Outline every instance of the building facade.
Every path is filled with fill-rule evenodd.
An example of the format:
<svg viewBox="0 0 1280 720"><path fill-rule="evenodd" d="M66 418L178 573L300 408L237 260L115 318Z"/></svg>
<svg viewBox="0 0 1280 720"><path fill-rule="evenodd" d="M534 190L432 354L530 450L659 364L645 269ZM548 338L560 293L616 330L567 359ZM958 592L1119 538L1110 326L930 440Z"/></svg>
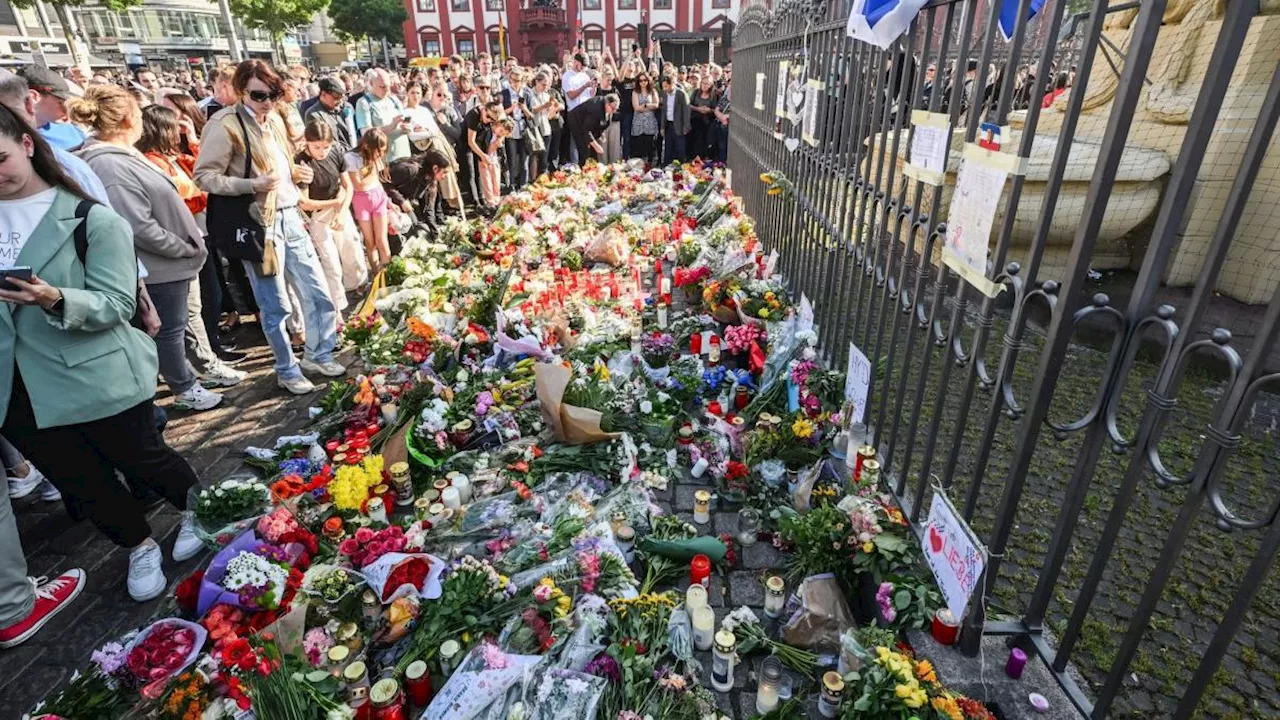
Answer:
<svg viewBox="0 0 1280 720"><path fill-rule="evenodd" d="M74 11L83 36L93 54L112 62L132 66L148 65L166 69L211 67L217 63L230 60L229 33L216 3L209 0L146 0L141 5L119 13L90 3ZM242 55L272 60L277 51L270 36L263 31L246 29L237 23L237 31L242 39ZM284 53L296 55L289 62L302 58L299 44L285 42Z"/></svg>
<svg viewBox="0 0 1280 720"><path fill-rule="evenodd" d="M405 24L405 47L409 57L472 55L482 52L499 55L505 51L527 65L560 61L580 40L587 51L599 52L608 46L616 57L627 56L645 28L662 45L663 57L678 64L727 60L730 48L726 35L730 33L745 0L404 0L410 19Z"/></svg>

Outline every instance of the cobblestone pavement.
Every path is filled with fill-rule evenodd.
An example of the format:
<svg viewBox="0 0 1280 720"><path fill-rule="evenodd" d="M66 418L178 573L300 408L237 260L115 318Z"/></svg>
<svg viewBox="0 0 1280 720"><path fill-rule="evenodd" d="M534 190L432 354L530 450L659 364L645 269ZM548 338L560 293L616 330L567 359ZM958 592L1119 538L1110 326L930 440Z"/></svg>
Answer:
<svg viewBox="0 0 1280 720"><path fill-rule="evenodd" d="M30 575L51 577L76 566L88 572L88 582L81 596L32 639L17 648L0 651L0 719L15 720L87 663L90 653L103 643L143 623L163 608L178 582L208 560L205 553L180 565L167 559L164 566L170 588L157 600L139 604L129 599L125 586L129 552L111 545L89 522L74 523L60 503L44 503L33 495L13 503ZM200 414L172 410L172 397L163 389L156 402L170 413L165 434L167 441L190 461L203 482L215 481L238 469L243 446L269 444L278 435L299 428L306 420L308 406L320 398L320 393L295 398L276 387L271 356L255 323L235 330L230 337L251 355L237 367L251 374L249 381L223 392L226 399L218 408ZM164 503L148 513L154 533L168 557L179 520L178 512Z"/></svg>

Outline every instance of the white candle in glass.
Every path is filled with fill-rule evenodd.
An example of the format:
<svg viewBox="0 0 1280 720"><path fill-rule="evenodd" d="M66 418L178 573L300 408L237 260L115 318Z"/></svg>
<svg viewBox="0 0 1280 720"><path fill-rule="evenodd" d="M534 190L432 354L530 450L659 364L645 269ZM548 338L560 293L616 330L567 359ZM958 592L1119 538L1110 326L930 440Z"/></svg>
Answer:
<svg viewBox="0 0 1280 720"><path fill-rule="evenodd" d="M695 648L700 651L706 651L711 649L714 635L715 621L714 611L706 605L692 610L693 640Z"/></svg>
<svg viewBox="0 0 1280 720"><path fill-rule="evenodd" d="M445 507L449 509L459 509L462 503L458 489L452 486L445 488L441 494L442 501Z"/></svg>

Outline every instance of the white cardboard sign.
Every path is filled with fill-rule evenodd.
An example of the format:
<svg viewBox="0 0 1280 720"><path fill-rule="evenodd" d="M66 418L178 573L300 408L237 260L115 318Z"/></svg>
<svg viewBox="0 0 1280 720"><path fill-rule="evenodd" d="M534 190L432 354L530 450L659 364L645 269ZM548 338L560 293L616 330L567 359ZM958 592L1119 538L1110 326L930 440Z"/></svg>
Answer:
<svg viewBox="0 0 1280 720"><path fill-rule="evenodd" d="M845 402L852 404L851 422L857 423L864 422L865 411L871 378L872 368L868 359L855 344L849 343L849 357L846 369L846 381L844 391Z"/></svg>
<svg viewBox="0 0 1280 720"><path fill-rule="evenodd" d="M956 619L963 618L969 602L982 576L986 561L986 551L977 541L968 525L963 521L943 492L937 490L933 497L924 532L923 550L926 562L934 575L948 608Z"/></svg>

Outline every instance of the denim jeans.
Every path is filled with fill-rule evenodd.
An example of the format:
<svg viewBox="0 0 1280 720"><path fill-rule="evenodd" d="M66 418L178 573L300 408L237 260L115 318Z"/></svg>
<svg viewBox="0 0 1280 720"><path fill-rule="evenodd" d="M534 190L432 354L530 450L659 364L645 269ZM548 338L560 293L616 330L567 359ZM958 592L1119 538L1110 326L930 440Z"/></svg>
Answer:
<svg viewBox="0 0 1280 720"><path fill-rule="evenodd" d="M188 306L191 279L165 283L147 284L147 290L152 299L161 323L160 331L155 336L160 372L173 394L178 395L187 391L197 382L196 371L186 357L185 333L189 321Z"/></svg>
<svg viewBox="0 0 1280 720"><path fill-rule="evenodd" d="M262 277L254 263L243 261L260 311L262 328L275 357L275 369L280 378L291 379L301 377L301 370L292 351L286 325L291 311L287 297L287 285L291 284L297 293L298 305L293 311L300 310L303 316L306 337L305 356L310 360L321 363L332 361L337 339L338 314L326 288L325 276L311 238L300 213L295 207L277 211L274 226L274 246L280 271L272 277Z"/></svg>
<svg viewBox="0 0 1280 720"><path fill-rule="evenodd" d="M8 627L17 623L26 618L32 611L35 600L34 588L27 578L27 566L10 500L6 491L0 499L0 628Z"/></svg>

